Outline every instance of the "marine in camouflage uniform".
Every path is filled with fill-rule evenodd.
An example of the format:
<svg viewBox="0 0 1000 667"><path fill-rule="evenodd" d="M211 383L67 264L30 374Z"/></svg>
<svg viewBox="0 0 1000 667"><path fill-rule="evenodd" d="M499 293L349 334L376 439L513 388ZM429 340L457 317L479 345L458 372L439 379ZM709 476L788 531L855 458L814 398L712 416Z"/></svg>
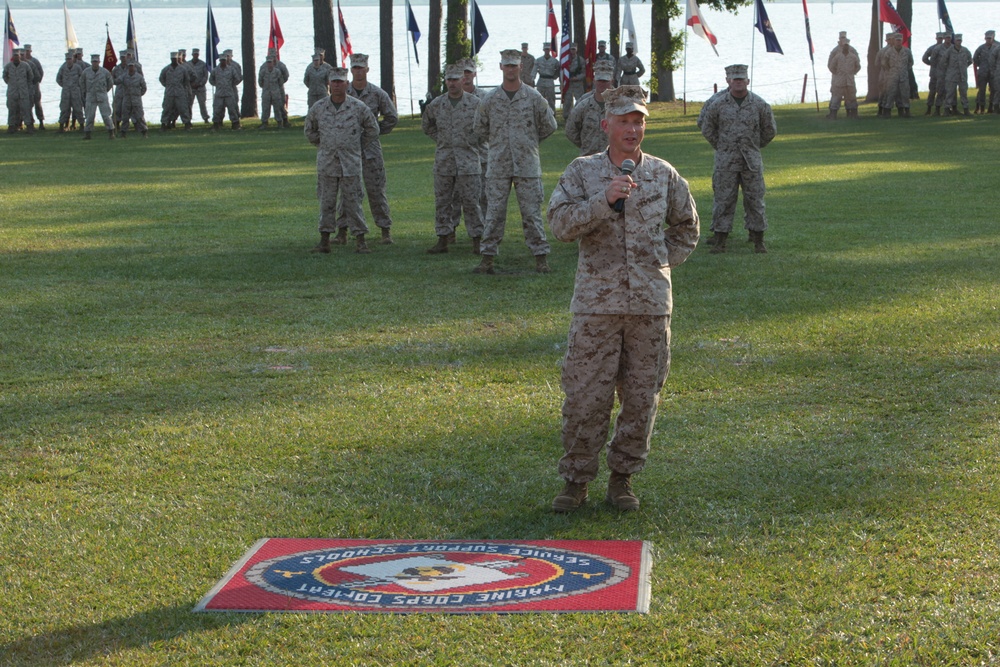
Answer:
<svg viewBox="0 0 1000 667"><path fill-rule="evenodd" d="M364 147L363 151L364 163L363 178L370 209L375 225L381 229L382 238L381 242L388 245L393 243L390 230L392 223L386 191L386 174L381 142L377 139ZM380 135L387 135L398 123L397 111L388 94L379 87L367 82L368 64L368 56L364 54L351 54L352 83L348 88L348 95L360 100L366 104L378 121ZM348 225L346 219L339 224L342 229L346 229Z"/></svg>
<svg viewBox="0 0 1000 667"><path fill-rule="evenodd" d="M947 50L944 73L946 94L945 103L948 115L958 115L957 105L960 100L964 115L970 115L967 93L968 89L968 69L974 60L968 48L962 46L963 36L956 33L953 37L953 46Z"/></svg>
<svg viewBox="0 0 1000 667"><path fill-rule="evenodd" d="M473 253L478 255L483 229L482 214L479 203L481 189L481 168L478 143L473 134L473 121L480 101L478 97L464 91L461 86L464 74L461 65L448 65L445 76L448 93L434 99L425 107L422 119L422 131L436 142L434 169L435 211L435 232L439 242L427 252L431 254L447 253L449 238L457 229L459 209L465 212L466 229L473 243Z"/></svg>
<svg viewBox="0 0 1000 667"><path fill-rule="evenodd" d="M828 69L832 73L831 90L828 119L836 119L840 104L843 99L848 118L858 118L858 106L855 76L860 70L861 66L859 54L850 44L850 40L846 37L846 32L841 31L837 46L832 50L828 59Z"/></svg>
<svg viewBox="0 0 1000 667"><path fill-rule="evenodd" d="M893 37L892 45L885 53L882 63L882 75L885 82L885 98L883 110L883 117L889 117L894 103L900 117L909 117L910 111L909 90L910 92L909 71L913 64L912 52L902 44L903 38L900 33L891 33Z"/></svg>
<svg viewBox="0 0 1000 667"><path fill-rule="evenodd" d="M66 54L66 59L57 72L56 81L61 89L59 127L59 132L64 132L69 127L71 120L75 122L79 120L82 127L83 121L82 97L80 83L80 71L78 70L74 52L69 50Z"/></svg>
<svg viewBox="0 0 1000 667"><path fill-rule="evenodd" d="M91 60L91 67L84 70L81 76L81 89L85 105L86 124L84 128L84 139L90 139L97 111L100 110L105 127L108 131L110 140L115 138L115 131L108 97L108 92L113 88L113 80L110 73L100 65L100 56L92 53Z"/></svg>
<svg viewBox="0 0 1000 667"><path fill-rule="evenodd" d="M32 91L32 102L34 115L38 122L38 130L44 130L44 112L41 101L41 97L40 84L44 76L44 70L39 60L32 55L32 46L26 43L23 48L22 60L31 64L35 71L35 80L34 87Z"/></svg>
<svg viewBox="0 0 1000 667"><path fill-rule="evenodd" d="M879 75L878 84L879 88L878 115L880 117L891 116L891 102L887 102L887 94L889 85L888 78L886 71L886 62L888 58L888 53L892 50L893 38L893 33L887 33L885 36L885 45L877 51L875 58L875 68Z"/></svg>
<svg viewBox="0 0 1000 667"><path fill-rule="evenodd" d="M544 47L544 56L536 59L533 71L530 78L535 79L535 87L547 102L551 110L555 113L555 81L560 77L560 65L559 60L551 55L551 46L546 43Z"/></svg>
<svg viewBox="0 0 1000 667"><path fill-rule="evenodd" d="M633 44L629 42L625 44L626 54L621 56L618 60L617 65L617 74L616 78L619 85L640 85L640 77L644 75L645 71L645 67L639 58L633 53Z"/></svg>
<svg viewBox="0 0 1000 667"><path fill-rule="evenodd" d="M574 43L570 48L569 61L569 82L563 96L563 104L562 113L564 120L568 117L574 106L585 93L586 67L586 62L578 53L577 47Z"/></svg>
<svg viewBox="0 0 1000 667"><path fill-rule="evenodd" d="M535 57L528 52L528 43L524 42L521 46L521 82L534 88L535 84L532 76L534 71Z"/></svg>
<svg viewBox="0 0 1000 667"><path fill-rule="evenodd" d="M209 78L209 73L208 64L199 58L200 54L200 50L195 47L192 51L192 59L189 63L193 77L191 81L191 97L189 105L189 113L193 121L194 101L198 100L200 113L205 123L210 122L210 116L207 107L207 96L206 92Z"/></svg>
<svg viewBox="0 0 1000 667"><path fill-rule="evenodd" d="M162 69L159 76L159 82L164 88L161 119L161 131L169 128L176 118L180 117L186 129L190 129L191 123L188 89L191 73L189 68L181 64L177 52L170 52L171 63Z"/></svg>
<svg viewBox="0 0 1000 667"><path fill-rule="evenodd" d="M122 92L121 101L121 120L120 137L126 138L130 122L143 137L147 136L147 125L145 121L142 97L147 93L147 85L143 75L138 70L136 62L129 62L125 73L120 80L119 86Z"/></svg>
<svg viewBox="0 0 1000 667"><path fill-rule="evenodd" d="M929 67L929 80L927 102L927 110L925 115L930 115L932 110L939 85L938 81L939 75L937 66L938 54L944 39L945 33L941 32L937 32L935 36L937 42L927 48L921 58L922 62Z"/></svg>
<svg viewBox="0 0 1000 667"><path fill-rule="evenodd" d="M489 91L476 85L477 65L473 58L465 58L459 62L463 66L464 75L462 86L464 91L475 96L481 101ZM481 170L481 180L480 207L481 216L485 219L487 207L486 184L486 178L489 144L488 140L480 138L479 151ZM453 214L457 222L461 214L457 209ZM454 233L449 238L449 243L454 243L456 239Z"/></svg>
<svg viewBox="0 0 1000 667"><path fill-rule="evenodd" d="M29 135L34 133L34 124L32 114L32 97L35 80L35 71L30 62L21 61L22 49L13 50L11 61L4 65L2 75L3 80L7 85L6 99L8 112L8 133L14 134L23 122Z"/></svg>
<svg viewBox="0 0 1000 667"><path fill-rule="evenodd" d="M487 94L478 107L474 122L474 129L477 139L489 141L488 162L486 178L487 206L481 251L482 260L475 273L494 273L493 262L504 235L509 194L513 186L519 205L526 244L536 259L536 272L547 273L549 269L546 259L551 247L546 239L541 213L543 201L542 175L539 154L539 143L553 133L558 127L553 114L540 93L520 82L520 55L517 50L509 49L501 52L502 85Z"/></svg>
<svg viewBox="0 0 1000 667"><path fill-rule="evenodd" d="M112 115L116 130L120 128L122 117L122 98L123 92L121 88L121 81L127 71L126 51L122 49L119 53L119 59L111 71L114 87L114 91L112 99Z"/></svg>
<svg viewBox="0 0 1000 667"><path fill-rule="evenodd" d="M328 63L323 62L321 53L317 52L313 54L312 63L306 67L303 82L308 91L307 104L310 107L317 102L329 96L328 81L329 83L329 74L332 68Z"/></svg>
<svg viewBox="0 0 1000 667"><path fill-rule="evenodd" d="M598 61L594 67L594 90L584 95L569 115L565 127L565 133L570 142L579 147L581 156L588 155L604 151L608 145L608 138L602 127L605 113L604 93L611 88L611 80L613 76L613 68L608 61Z"/></svg>
<svg viewBox="0 0 1000 667"><path fill-rule="evenodd" d="M598 474L600 454L607 444L607 465L611 472L607 500L620 510L638 510L639 500L631 491L631 477L642 470L648 457L660 391L668 375L670 360L671 270L684 262L696 246L699 236L699 217L688 184L668 162L642 152L641 146L646 110L643 91L637 86L625 86L606 92L608 152L574 159L560 179L549 201L548 219L555 238L565 242L579 242L579 257L571 306L572 318L562 372L562 435L563 453L557 471L567 484L551 505L556 512L573 511L587 499L587 486ZM621 405L609 443L608 434L616 392ZM636 165L630 176L621 173L623 159L631 159Z"/></svg>
<svg viewBox="0 0 1000 667"><path fill-rule="evenodd" d="M607 45L606 40L600 40L598 43L598 51L595 58L595 68L598 63L605 63L611 68L612 74L612 83L614 86L614 76L617 65L617 61L615 57L606 51Z"/></svg>
<svg viewBox="0 0 1000 667"><path fill-rule="evenodd" d="M285 95L284 84L288 76L278 67L276 57L272 55L268 55L264 64L259 68L258 83L261 93L261 128L268 127L271 110L273 109L276 124L280 127L288 125L284 105Z"/></svg>
<svg viewBox="0 0 1000 667"><path fill-rule="evenodd" d="M975 113L987 113L991 107L989 103L995 96L996 92L993 86L990 69L992 53L995 49L999 48L995 41L995 30L985 31L984 43L978 46L973 55L974 70L976 74L976 82L978 89ZM989 95L987 98L987 88L989 88Z"/></svg>
<svg viewBox="0 0 1000 667"><path fill-rule="evenodd" d="M304 132L309 142L318 147L317 160L317 194L320 205L319 231L321 239L313 252L330 253L330 234L337 230L340 218L347 219L357 239L357 253L369 253L364 237L367 232L362 206L363 189L361 181L363 147L378 140L379 129L376 119L366 104L347 94L348 74L346 68L331 68L330 95L311 106L305 119Z"/></svg>
<svg viewBox="0 0 1000 667"><path fill-rule="evenodd" d="M221 56L217 66L212 69L209 78L209 83L215 88L213 103L213 129L221 129L227 110L232 127L235 131L241 128L238 105L238 84L242 82L242 76L239 70L231 64L227 57Z"/></svg>
<svg viewBox="0 0 1000 667"><path fill-rule="evenodd" d="M764 168L760 150L772 141L776 134L776 124L770 105L746 88L749 84L746 65L731 65L726 68L726 76L729 92L716 98L705 113L700 131L715 151L713 179L713 217L711 229L714 233L712 254L726 252L726 240L732 228L739 191L742 188L745 224L755 245L755 252L766 253L763 234L767 228L764 199L765 193Z"/></svg>

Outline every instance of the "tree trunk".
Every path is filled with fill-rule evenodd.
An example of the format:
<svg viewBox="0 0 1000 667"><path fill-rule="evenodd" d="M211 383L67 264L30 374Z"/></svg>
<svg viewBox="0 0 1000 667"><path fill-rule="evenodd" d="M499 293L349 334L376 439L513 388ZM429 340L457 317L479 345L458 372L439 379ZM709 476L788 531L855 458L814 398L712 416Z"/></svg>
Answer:
<svg viewBox="0 0 1000 667"><path fill-rule="evenodd" d="M448 13L446 19L446 63L456 63L461 59L469 56L471 52L471 47L468 35L468 0L447 0Z"/></svg>
<svg viewBox="0 0 1000 667"><path fill-rule="evenodd" d="M441 0L430 0L429 5L428 34L427 38L428 42L427 65L428 72L427 89L433 97L441 94L441 53L442 15L443 9Z"/></svg>
<svg viewBox="0 0 1000 667"><path fill-rule="evenodd" d="M257 70L255 62L254 35L253 0L241 0L242 32L242 47L243 89L240 118L250 118L258 116L257 90Z"/></svg>
<svg viewBox="0 0 1000 667"><path fill-rule="evenodd" d="M392 0L380 0L380 27L381 71L380 87L388 94L394 105L396 104L394 73L393 24L393 5Z"/></svg>
<svg viewBox="0 0 1000 667"><path fill-rule="evenodd" d="M655 92L654 100L661 101L671 101L675 100L672 65L673 55L673 41L667 16L662 14L654 2L652 9L651 34L651 46L652 62L650 67L651 87Z"/></svg>
<svg viewBox="0 0 1000 667"><path fill-rule="evenodd" d="M875 61L878 52L882 47L882 41L880 27L878 8L878 0L872 0L872 15L870 37L867 56L868 90L865 100L867 102L875 102L879 100L881 88L880 73Z"/></svg>
<svg viewBox="0 0 1000 667"><path fill-rule="evenodd" d="M897 10L906 26L912 30L912 15L913 13L912 0L898 0L897 6ZM918 87L913 70L912 65L908 70L910 89L910 99L919 99ZM914 50L913 37L911 34L911 43L908 45L912 53ZM919 60L919 55L915 55L915 60Z"/></svg>
<svg viewBox="0 0 1000 667"><path fill-rule="evenodd" d="M338 48L336 40L335 19L331 0L313 0L314 47L325 49L327 62L335 66L339 65Z"/></svg>
<svg viewBox="0 0 1000 667"><path fill-rule="evenodd" d="M610 52L616 59L621 55L620 32L620 0L609 0L610 13L609 20L609 42Z"/></svg>
<svg viewBox="0 0 1000 667"><path fill-rule="evenodd" d="M585 18L585 13L584 0L572 0L572 36L573 42L578 46L578 54L582 56L585 52L586 32L587 26Z"/></svg>

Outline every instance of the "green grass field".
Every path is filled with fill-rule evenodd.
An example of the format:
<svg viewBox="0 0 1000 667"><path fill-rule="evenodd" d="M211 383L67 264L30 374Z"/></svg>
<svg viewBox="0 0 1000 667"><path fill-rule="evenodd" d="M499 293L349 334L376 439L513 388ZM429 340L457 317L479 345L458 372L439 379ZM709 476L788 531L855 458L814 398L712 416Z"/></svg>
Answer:
<svg viewBox="0 0 1000 667"><path fill-rule="evenodd" d="M409 119L384 139L397 244L362 257L343 247L324 257L307 252L316 243L315 152L300 131L173 132L115 141L44 134L0 138L5 181L0 192L0 665L620 665L980 665L1000 661L1000 471L997 171L1000 117L891 119L828 122L807 105L776 109L780 136L766 150L770 254L756 256L740 231L721 257L701 246L674 275L673 359L647 469L635 479L642 510L622 516L600 502L601 491L576 515L553 515L560 422L559 363L564 352L577 248L555 242L549 275L536 275L512 205L497 276L477 276L464 229L450 254L433 257L432 144ZM195 615L190 610L251 544L261 537L644 539L655 545L650 614L490 615ZM670 160L691 183L706 235L711 220L711 150L693 125L698 109L657 105L643 147ZM575 152L561 131L542 147L546 195Z"/></svg>

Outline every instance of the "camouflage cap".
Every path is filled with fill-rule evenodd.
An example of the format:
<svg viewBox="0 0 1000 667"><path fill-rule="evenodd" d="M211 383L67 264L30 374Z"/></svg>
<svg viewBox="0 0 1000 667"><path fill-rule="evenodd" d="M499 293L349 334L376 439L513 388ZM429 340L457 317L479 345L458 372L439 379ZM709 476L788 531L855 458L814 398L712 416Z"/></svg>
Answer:
<svg viewBox="0 0 1000 667"><path fill-rule="evenodd" d="M65 57L68 59L74 58L76 53L72 50L70 50L66 52Z"/></svg>
<svg viewBox="0 0 1000 667"><path fill-rule="evenodd" d="M32 45L30 44L24 44L22 48L22 49L24 52L31 51L32 49Z"/></svg>
<svg viewBox="0 0 1000 667"><path fill-rule="evenodd" d="M92 54L90 60L92 62L100 62L102 57L98 54Z"/></svg>
<svg viewBox="0 0 1000 667"><path fill-rule="evenodd" d="M632 42L626 42L625 45L626 50L633 49L634 49L634 46Z"/></svg>
<svg viewBox="0 0 1000 667"><path fill-rule="evenodd" d="M82 47L78 47L74 49L74 53L82 55L84 51Z"/></svg>
<svg viewBox="0 0 1000 667"><path fill-rule="evenodd" d="M648 111L645 103L646 93L640 86L632 85L625 85L606 91L602 94L605 104L605 112L614 115L624 115L628 113L637 111L648 117Z"/></svg>
<svg viewBox="0 0 1000 667"><path fill-rule="evenodd" d="M231 49L225 49L222 54L228 58L231 58L233 55L233 50Z"/></svg>
<svg viewBox="0 0 1000 667"><path fill-rule="evenodd" d="M460 79L464 77L464 67L458 63L446 65L445 74L445 79Z"/></svg>
<svg viewBox="0 0 1000 667"><path fill-rule="evenodd" d="M938 39L942 39L945 37L946 33L942 32L938 32L935 34L935 38Z"/></svg>
<svg viewBox="0 0 1000 667"><path fill-rule="evenodd" d="M350 64L352 68L357 67L368 67L369 56L366 54L358 53L350 55Z"/></svg>
<svg viewBox="0 0 1000 667"><path fill-rule="evenodd" d="M522 42L521 45L522 49L524 49L528 48L529 44L526 42Z"/></svg>
<svg viewBox="0 0 1000 667"><path fill-rule="evenodd" d="M181 54L186 55L187 51L186 52L186 48L179 48L177 51L177 52L180 56Z"/></svg>
<svg viewBox="0 0 1000 667"><path fill-rule="evenodd" d="M268 48L267 53L269 55L277 55L277 48L271 47L273 48Z"/></svg>
<svg viewBox="0 0 1000 667"><path fill-rule="evenodd" d="M606 48L607 44L605 40L599 40L598 43L598 47L605 46Z"/></svg>
<svg viewBox="0 0 1000 667"><path fill-rule="evenodd" d="M733 64L725 68L726 76L727 79L748 79L748 66L743 64Z"/></svg>
<svg viewBox="0 0 1000 667"><path fill-rule="evenodd" d="M192 51L192 55L199 55L200 53L200 49L198 48L193 48Z"/></svg>
<svg viewBox="0 0 1000 667"><path fill-rule="evenodd" d="M323 58L323 54L317 52L312 55L312 59L315 60L320 60Z"/></svg>
<svg viewBox="0 0 1000 667"><path fill-rule="evenodd" d="M500 52L501 56L501 65L520 65L521 61L521 54L519 50L513 49L506 49Z"/></svg>
<svg viewBox="0 0 1000 667"><path fill-rule="evenodd" d="M127 55L127 51L125 50L120 50L119 52L119 56L123 58Z"/></svg>
<svg viewBox="0 0 1000 667"><path fill-rule="evenodd" d="M174 52L170 52L170 58L172 59L176 59L178 56L178 54L175 50Z"/></svg>
<svg viewBox="0 0 1000 667"><path fill-rule="evenodd" d="M276 57L270 54L266 56L266 62L274 62L276 61Z"/></svg>
<svg viewBox="0 0 1000 667"><path fill-rule="evenodd" d="M347 68L341 67L333 67L330 72L328 78L331 81L337 80L338 81L349 81L349 73Z"/></svg>
<svg viewBox="0 0 1000 667"><path fill-rule="evenodd" d="M466 58L457 63L462 66L465 72L477 72L477 66L475 61L471 58Z"/></svg>
<svg viewBox="0 0 1000 667"><path fill-rule="evenodd" d="M985 37L990 38L996 37L995 36L995 31L993 30L989 30L985 32Z"/></svg>
<svg viewBox="0 0 1000 667"><path fill-rule="evenodd" d="M594 81L613 81L614 65L608 60L602 60L597 62L593 65Z"/></svg>
<svg viewBox="0 0 1000 667"><path fill-rule="evenodd" d="M955 41L961 41L963 40L963 36L961 33L958 33L954 34L953 39Z"/></svg>

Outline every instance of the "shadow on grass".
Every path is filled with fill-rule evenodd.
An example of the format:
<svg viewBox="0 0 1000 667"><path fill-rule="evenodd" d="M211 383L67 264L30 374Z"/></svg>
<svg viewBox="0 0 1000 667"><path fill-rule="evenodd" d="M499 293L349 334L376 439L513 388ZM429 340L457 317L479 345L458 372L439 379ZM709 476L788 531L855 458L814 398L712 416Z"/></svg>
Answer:
<svg viewBox="0 0 1000 667"><path fill-rule="evenodd" d="M4 664L12 666L69 665L107 657L122 651L145 648L153 644L169 641L187 634L239 625L252 618L244 614L194 614L192 604L153 609L130 616L91 624L83 624L43 633L1 645L0 652Z"/></svg>

